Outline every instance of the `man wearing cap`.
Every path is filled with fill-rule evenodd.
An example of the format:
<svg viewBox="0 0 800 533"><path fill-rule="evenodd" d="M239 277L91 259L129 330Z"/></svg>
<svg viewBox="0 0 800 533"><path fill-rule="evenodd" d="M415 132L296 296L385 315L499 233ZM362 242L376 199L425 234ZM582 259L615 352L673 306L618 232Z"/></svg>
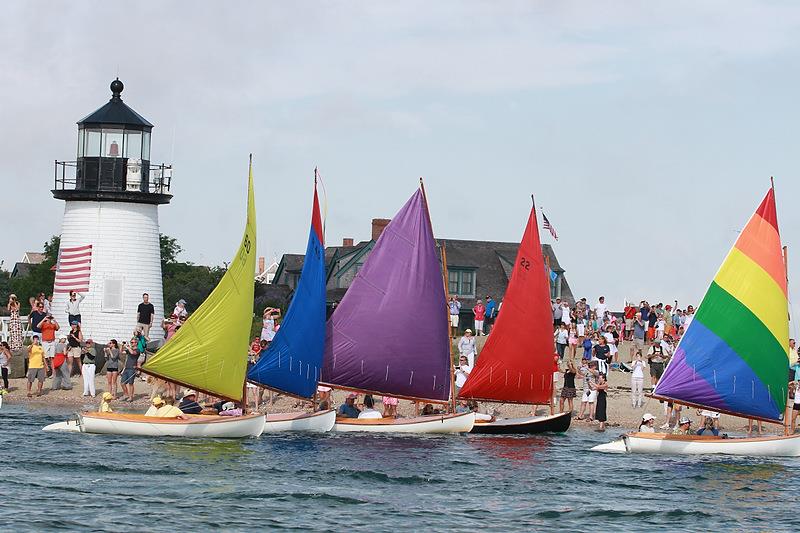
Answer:
<svg viewBox="0 0 800 533"><path fill-rule="evenodd" d="M691 433L690 430L691 421L687 416L682 416L679 421L678 427L674 429L672 433L676 435L688 435Z"/></svg>
<svg viewBox="0 0 800 533"><path fill-rule="evenodd" d="M355 405L355 401L359 396L355 393L351 393L347 395L347 396L344 404L341 405L338 412L338 415L345 418L358 418L360 411Z"/></svg>
<svg viewBox="0 0 800 533"><path fill-rule="evenodd" d="M197 395L195 391L191 390L187 390L182 399L179 405L179 409L186 414L199 414L202 412L203 408L196 400Z"/></svg>
<svg viewBox="0 0 800 533"><path fill-rule="evenodd" d="M472 335L472 329L466 329L464 334L459 341L458 346L459 355L467 357L470 367L474 366L474 359L476 351L475 339Z"/></svg>
<svg viewBox="0 0 800 533"><path fill-rule="evenodd" d="M331 393L332 389L330 387L319 385L317 388L317 411L322 411L327 410L331 408Z"/></svg>

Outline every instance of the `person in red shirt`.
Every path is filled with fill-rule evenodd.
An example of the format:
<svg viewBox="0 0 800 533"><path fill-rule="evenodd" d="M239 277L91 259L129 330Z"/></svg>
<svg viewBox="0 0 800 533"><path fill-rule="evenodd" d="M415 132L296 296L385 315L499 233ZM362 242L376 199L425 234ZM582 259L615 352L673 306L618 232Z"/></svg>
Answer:
<svg viewBox="0 0 800 533"><path fill-rule="evenodd" d="M625 328L626 338L629 342L633 337L633 322L637 311L636 307L629 303L624 309Z"/></svg>
<svg viewBox="0 0 800 533"><path fill-rule="evenodd" d="M476 304L473 308L475 327L475 332L476 336L480 336L484 334L483 328L485 319L486 312L486 308L481 300L479 299Z"/></svg>
<svg viewBox="0 0 800 533"><path fill-rule="evenodd" d="M52 315L48 313L45 318L41 320L37 326L41 330L42 340L42 345L44 352L46 368L46 373L51 373L53 368L53 359L55 355L56 337L55 332L61 328Z"/></svg>

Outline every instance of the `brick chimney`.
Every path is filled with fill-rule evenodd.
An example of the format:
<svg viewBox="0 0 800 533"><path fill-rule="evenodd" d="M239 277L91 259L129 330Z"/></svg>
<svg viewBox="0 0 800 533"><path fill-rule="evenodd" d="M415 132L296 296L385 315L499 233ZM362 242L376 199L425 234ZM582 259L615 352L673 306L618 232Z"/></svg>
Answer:
<svg viewBox="0 0 800 533"><path fill-rule="evenodd" d="M354 245L354 239L352 238L343 238L342 246L349 247L355 246Z"/></svg>
<svg viewBox="0 0 800 533"><path fill-rule="evenodd" d="M259 257L258 258L258 273L260 274L264 272L266 267L265 266L265 257L261 256Z"/></svg>
<svg viewBox="0 0 800 533"><path fill-rule="evenodd" d="M377 241L380 236L385 228L390 222L390 219L372 219L372 237L371 237L373 241Z"/></svg>

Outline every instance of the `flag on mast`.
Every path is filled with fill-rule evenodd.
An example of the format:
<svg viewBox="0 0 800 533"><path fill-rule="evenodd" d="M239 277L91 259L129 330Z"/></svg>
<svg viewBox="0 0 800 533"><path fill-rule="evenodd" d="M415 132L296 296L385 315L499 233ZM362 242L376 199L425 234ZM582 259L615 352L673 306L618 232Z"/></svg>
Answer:
<svg viewBox="0 0 800 533"><path fill-rule="evenodd" d="M557 233L556 231L542 210L543 223L543 227L549 231L553 238L557 241L558 239Z"/></svg>

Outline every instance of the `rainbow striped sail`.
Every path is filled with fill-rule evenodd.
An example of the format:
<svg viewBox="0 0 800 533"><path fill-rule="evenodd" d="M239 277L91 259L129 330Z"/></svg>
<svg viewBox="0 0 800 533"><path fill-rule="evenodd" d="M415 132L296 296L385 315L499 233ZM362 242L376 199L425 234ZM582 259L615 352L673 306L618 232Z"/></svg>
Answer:
<svg viewBox="0 0 800 533"><path fill-rule="evenodd" d="M777 220L774 192L772 187L747 224L719 269L655 391L654 396L745 417L775 421L782 420L787 398L788 338L788 317L787 284Z"/></svg>

